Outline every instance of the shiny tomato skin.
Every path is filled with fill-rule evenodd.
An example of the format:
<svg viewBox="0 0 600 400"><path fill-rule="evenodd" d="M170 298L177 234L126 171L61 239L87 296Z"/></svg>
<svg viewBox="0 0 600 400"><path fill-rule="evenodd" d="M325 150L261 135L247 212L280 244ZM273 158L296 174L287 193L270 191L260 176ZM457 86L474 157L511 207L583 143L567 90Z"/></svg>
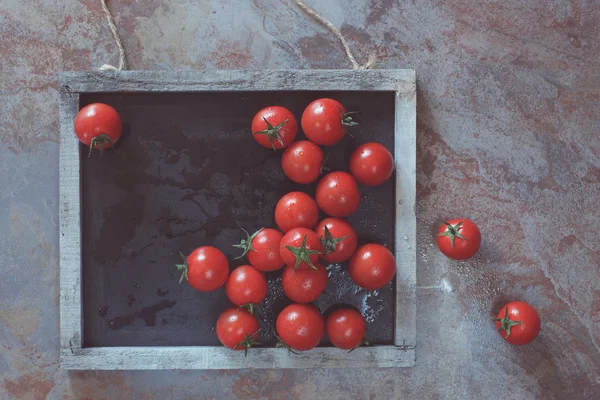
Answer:
<svg viewBox="0 0 600 400"><path fill-rule="evenodd" d="M353 281L359 286L368 290L373 290L381 288L390 282L394 277L396 270L396 263L393 254L385 247L379 244L372 243L360 246L350 260L349 265L349 273Z"/></svg>
<svg viewBox="0 0 600 400"><path fill-rule="evenodd" d="M216 290L225 284L229 274L229 264L227 258L221 251L214 247L210 246L205 246L195 249L187 258L187 280L192 287L200 291L209 292Z"/></svg>
<svg viewBox="0 0 600 400"><path fill-rule="evenodd" d="M321 313L313 306L309 304L292 304L283 309L276 320L276 328L277 334L285 344L294 350L301 351L309 350L317 346L321 340L324 333L324 322Z"/></svg>
<svg viewBox="0 0 600 400"><path fill-rule="evenodd" d="M326 175L318 182L316 190L316 200L319 207L323 212L333 217L347 217L359 208L360 200L360 193L355 180L349 173L341 171L335 171Z"/></svg>
<svg viewBox="0 0 600 400"><path fill-rule="evenodd" d="M285 108L280 106L272 106L261 109L255 116L252 121L251 128L255 140L262 146L269 149L281 149L290 145L294 140L297 134L298 128L297 122L292 112ZM277 133L282 143L274 137L271 142L269 135L265 134L255 133L262 131L267 130L268 126L265 119L274 127L288 120Z"/></svg>
<svg viewBox="0 0 600 400"><path fill-rule="evenodd" d="M289 299L296 303L308 303L317 299L322 293L327 285L328 279L328 273L325 267L319 264L313 264L317 267L317 271L311 268L299 268L295 269L289 265L284 268L282 275L282 285L284 292Z"/></svg>
<svg viewBox="0 0 600 400"><path fill-rule="evenodd" d="M341 349L348 350L354 349L362 344L366 331L366 321L360 312L353 308L342 308L334 311L327 317L326 324L326 332L328 337L333 345Z"/></svg>
<svg viewBox="0 0 600 400"><path fill-rule="evenodd" d="M292 143L284 152L282 156L282 168L286 176L291 180L297 183L304 184L312 183L319 177L323 161L323 152L319 146L309 141L304 140Z"/></svg>
<svg viewBox="0 0 600 400"><path fill-rule="evenodd" d="M74 128L76 135L81 142L87 146L90 146L92 139L103 134L107 135L115 144L121 136L122 132L122 122L119 113L112 107L106 104L100 103L93 103L82 108L78 113L74 121ZM103 145L104 148L112 147L107 140Z"/></svg>
<svg viewBox="0 0 600 400"><path fill-rule="evenodd" d="M275 210L275 220L277 225L281 231L286 232L294 228L301 227L310 229L314 228L318 221L319 213L317 204L313 198L307 194L302 192L290 192L282 197L277 204Z"/></svg>
<svg viewBox="0 0 600 400"><path fill-rule="evenodd" d="M248 260L253 267L260 271L266 272L279 270L284 266L284 262L280 254L280 244L284 234L274 229L268 228L264 228L255 236L251 242L252 247L255 251L250 250L247 255Z"/></svg>
<svg viewBox="0 0 600 400"><path fill-rule="evenodd" d="M267 294L267 280L263 273L249 265L242 265L233 270L230 274L226 282L225 287L226 294L229 299L234 305L239 306L250 304L259 304L264 300Z"/></svg>
<svg viewBox="0 0 600 400"><path fill-rule="evenodd" d="M318 223L315 229L315 233L321 238L322 244L325 237L325 228L326 226L331 236L335 239L344 237L346 238L335 244L335 251L331 252L324 256L325 260L330 263L340 263L349 259L354 253L357 247L358 241L357 234L349 222L344 219L330 217L324 219ZM327 252L324 247L324 254Z"/></svg>
<svg viewBox="0 0 600 400"><path fill-rule="evenodd" d="M449 228L448 225L444 224L438 229L437 243L441 252L449 258L456 260L465 260L474 256L480 248L481 242L481 234L476 224L472 221L463 217L462 219L452 219L447 221L448 224L452 226L456 226L460 223L459 229L458 227L457 232L465 238L463 239L457 236L454 239L454 245L453 247L449 236L441 236L447 233Z"/></svg>
<svg viewBox="0 0 600 400"><path fill-rule="evenodd" d="M346 113L346 109L337 101L329 98L322 98L314 101L309 104L304 111L301 120L301 124L303 132L310 141L323 146L332 145L340 141L346 135L346 128L342 123L342 115Z"/></svg>
<svg viewBox="0 0 600 400"><path fill-rule="evenodd" d="M352 174L357 181L361 184L369 186L376 186L381 184L388 180L392 174L394 169L394 160L389 150L379 143L370 142L360 146L355 150L350 159L349 167Z"/></svg>
<svg viewBox="0 0 600 400"><path fill-rule="evenodd" d="M501 330L501 321L496 321L496 328L499 332L500 336L507 342L513 345L523 345L531 343L538 335L540 331L541 325L540 317L535 308L525 302L519 301L507 303L498 313L497 318L502 320L506 315L506 310L508 307L508 319L511 321L518 321L522 323L510 326L510 333L507 338L507 330Z"/></svg>
<svg viewBox="0 0 600 400"><path fill-rule="evenodd" d="M306 238L306 248L310 250L314 250L319 252L319 254L313 254L309 256L309 260L315 265L318 261L319 256L322 251L322 246L318 236L311 230L306 228L305 228L294 228L287 232L281 240L280 249L280 254L285 264L288 265L294 266L296 262L296 258L294 255L286 246L290 246L296 248L300 248L305 236ZM298 266L298 268L311 268L306 262L301 262Z"/></svg>
<svg viewBox="0 0 600 400"><path fill-rule="evenodd" d="M246 310L234 308L231 308L224 311L219 317L216 324L216 333L219 340L225 347L235 350L244 350L244 345L236 346L244 341L246 334L256 340L260 327L256 318Z"/></svg>

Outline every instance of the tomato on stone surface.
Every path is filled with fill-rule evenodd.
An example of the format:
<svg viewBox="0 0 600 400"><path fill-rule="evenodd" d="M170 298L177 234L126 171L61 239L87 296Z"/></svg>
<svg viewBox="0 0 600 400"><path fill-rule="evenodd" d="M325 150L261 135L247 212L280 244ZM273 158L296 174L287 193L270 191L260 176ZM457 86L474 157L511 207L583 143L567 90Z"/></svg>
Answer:
<svg viewBox="0 0 600 400"><path fill-rule="evenodd" d="M247 256L249 263L255 268L260 271L274 271L280 269L285 265L279 251L281 240L284 234L274 229L268 228L264 228L259 230L251 235L245 230L247 238L241 240L240 244L232 245L235 247L243 249L244 253L235 259L238 259Z"/></svg>
<svg viewBox="0 0 600 400"><path fill-rule="evenodd" d="M282 156L282 168L286 176L291 180L297 183L306 184L313 182L319 177L323 161L323 152L319 146L309 141L298 141L291 144L284 152Z"/></svg>
<svg viewBox="0 0 600 400"><path fill-rule="evenodd" d="M333 217L345 217L350 215L359 207L360 201L360 193L355 180L348 172L336 171L326 175L318 182L316 190L316 200L320 209L327 214Z"/></svg>
<svg viewBox="0 0 600 400"><path fill-rule="evenodd" d="M328 272L325 267L319 264L315 264L317 269L307 268L295 268L289 265L284 268L282 275L282 285L284 292L289 299L297 303L308 303L317 299L326 288L328 280Z"/></svg>
<svg viewBox="0 0 600 400"><path fill-rule="evenodd" d="M451 219L439 228L437 238L437 243L441 252L448 257L455 260L465 260L474 256L480 248L481 242L481 234L476 224L472 221L468 219Z"/></svg>
<svg viewBox="0 0 600 400"><path fill-rule="evenodd" d="M296 268L307 268L318 269L315 265L322 251L322 246L318 236L312 231L306 228L294 228L287 232L281 240L280 249L280 254L285 264Z"/></svg>
<svg viewBox="0 0 600 400"><path fill-rule="evenodd" d="M242 265L233 270L226 281L225 287L226 295L233 304L237 306L246 306L251 313L253 313L254 307L262 302L265 298L267 294L267 280L263 273L249 265Z"/></svg>
<svg viewBox="0 0 600 400"><path fill-rule="evenodd" d="M286 347L300 351L310 350L318 345L324 333L324 323L322 315L314 306L307 304L291 304L282 310L277 319L276 324L277 335Z"/></svg>
<svg viewBox="0 0 600 400"><path fill-rule="evenodd" d="M293 114L286 108L279 106L271 106L261 109L254 117L251 126L253 137L261 146L271 149L281 149L287 147L295 138L297 134L298 128L297 122Z"/></svg>
<svg viewBox="0 0 600 400"><path fill-rule="evenodd" d="M504 340L513 345L524 345L533 341L539 334L541 323L538 313L532 306L525 302L519 301L515 301L507 304L500 310L495 321L497 330Z"/></svg>
<svg viewBox="0 0 600 400"><path fill-rule="evenodd" d="M326 333L332 344L340 349L351 350L356 348L362 344L369 344L364 338L366 331L366 322L362 314L357 310L353 308L342 308L334 311L327 317L326 324Z"/></svg>
<svg viewBox="0 0 600 400"><path fill-rule="evenodd" d="M379 244L367 244L358 248L356 252L351 258L349 264L349 273L353 281L359 286L365 289L370 290L378 289L384 286L392 280L396 271L396 265L394 256L387 248Z"/></svg>
<svg viewBox="0 0 600 400"><path fill-rule="evenodd" d="M184 264L177 265L177 269L182 272L180 283L185 277L194 289L205 292L213 291L224 285L229 275L229 264L227 258L221 251L214 247L210 246L204 246L196 249L186 258L183 254Z"/></svg>
<svg viewBox="0 0 600 400"><path fill-rule="evenodd" d="M318 221L319 211L317 204L313 198L307 194L302 192L290 192L282 197L278 202L275 209L275 220L278 227L284 232L294 228L301 227L310 229L314 228Z"/></svg>
<svg viewBox="0 0 600 400"><path fill-rule="evenodd" d="M314 101L309 104L304 111L301 120L302 129L307 138L313 142L320 145L333 145L342 139L346 133L346 127L358 124L352 120L351 113L347 113L345 108L338 101L327 98L322 98Z"/></svg>
<svg viewBox="0 0 600 400"><path fill-rule="evenodd" d="M389 150L379 143L370 142L360 146L355 150L350 159L349 167L352 174L359 183L369 186L377 186L387 181L392 174L394 169L394 160Z"/></svg>
<svg viewBox="0 0 600 400"><path fill-rule="evenodd" d="M74 124L74 130L79 140L85 145L90 147L89 155L94 148L98 149L102 152L103 150L114 146L121 136L122 132L122 122L119 113L111 106L101 103L93 103L82 108L75 117Z"/></svg>
<svg viewBox="0 0 600 400"><path fill-rule="evenodd" d="M216 333L219 340L225 347L235 350L244 350L246 355L248 350L254 345L260 344L254 340L258 337L260 329L258 321L252 314L247 311L242 309L231 308L224 311L219 317L216 324Z"/></svg>
<svg viewBox="0 0 600 400"><path fill-rule="evenodd" d="M320 238L323 248L324 259L331 263L340 263L345 261L352 256L357 247L358 239L355 231L348 221L338 218L326 218L319 222L315 228L315 232Z"/></svg>

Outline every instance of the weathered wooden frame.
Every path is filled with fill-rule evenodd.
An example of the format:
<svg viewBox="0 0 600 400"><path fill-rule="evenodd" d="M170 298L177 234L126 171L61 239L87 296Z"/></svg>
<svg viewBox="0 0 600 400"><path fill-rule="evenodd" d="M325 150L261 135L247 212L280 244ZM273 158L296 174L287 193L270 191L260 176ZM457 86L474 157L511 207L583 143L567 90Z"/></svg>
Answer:
<svg viewBox="0 0 600 400"><path fill-rule="evenodd" d="M110 370L169 369L309 368L330 367L407 367L415 364L416 328L416 220L415 216L416 178L416 78L414 70L376 70L337 70L195 71L147 71L73 72L63 73L60 78L60 346L61 366L67 369ZM362 347L350 353L336 348L319 348L299 354L289 354L284 349L262 348L253 349L246 359L242 353L230 351L222 347L82 347L81 237L80 145L73 132L73 121L79 109L79 97L81 93L113 92L189 92L212 91L388 91L395 92L395 157L396 179L395 252L397 261L395 319L395 345Z"/></svg>

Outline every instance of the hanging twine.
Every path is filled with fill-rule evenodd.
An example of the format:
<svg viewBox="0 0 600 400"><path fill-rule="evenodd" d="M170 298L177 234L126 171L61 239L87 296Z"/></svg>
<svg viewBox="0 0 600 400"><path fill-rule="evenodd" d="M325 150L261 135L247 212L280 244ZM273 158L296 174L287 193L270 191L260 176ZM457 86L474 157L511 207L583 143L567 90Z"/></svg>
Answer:
<svg viewBox="0 0 600 400"><path fill-rule="evenodd" d="M370 54L366 63L362 65L359 64L352 53L348 43L344 37L338 29L334 25L313 9L308 6L299 0L294 0L297 5L306 13L318 21L325 26L339 39L342 44L347 55L354 69L369 69L373 67L377 59L376 54Z"/></svg>
<svg viewBox="0 0 600 400"><path fill-rule="evenodd" d="M102 9L105 15L111 32L118 47L119 51L119 66L117 67L109 64L105 64L100 67L100 71L114 71L127 69L126 63L124 45L123 47L122 41L118 33L114 20L108 7L105 0L101 0Z"/></svg>

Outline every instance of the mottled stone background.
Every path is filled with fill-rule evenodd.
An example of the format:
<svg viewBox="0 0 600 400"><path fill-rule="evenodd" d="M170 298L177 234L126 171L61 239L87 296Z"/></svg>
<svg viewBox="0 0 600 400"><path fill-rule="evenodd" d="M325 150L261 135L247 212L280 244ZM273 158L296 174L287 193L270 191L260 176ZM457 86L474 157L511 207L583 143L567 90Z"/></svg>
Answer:
<svg viewBox="0 0 600 400"><path fill-rule="evenodd" d="M343 31L363 62L370 51L379 55L381 68L415 68L418 75L418 333L417 366L410 369L352 370L96 372L65 372L58 365L58 111L57 74L64 70L89 70L108 62L116 64L116 50L97 0L1 0L0 5L0 218L4 232L0 236L0 399L259 399L411 399L488 399L596 399L600 397L600 256L598 200L600 193L600 9L597 0L505 0L487 1L306 0ZM336 39L299 10L290 0L116 0L109 2L123 37L131 69L205 69L346 68L350 66ZM432 243L433 232L444 217L469 216L480 225L485 241L477 259L467 263L448 262ZM497 336L489 319L506 300L527 300L540 311L543 329L538 339L526 348L511 348Z"/></svg>

